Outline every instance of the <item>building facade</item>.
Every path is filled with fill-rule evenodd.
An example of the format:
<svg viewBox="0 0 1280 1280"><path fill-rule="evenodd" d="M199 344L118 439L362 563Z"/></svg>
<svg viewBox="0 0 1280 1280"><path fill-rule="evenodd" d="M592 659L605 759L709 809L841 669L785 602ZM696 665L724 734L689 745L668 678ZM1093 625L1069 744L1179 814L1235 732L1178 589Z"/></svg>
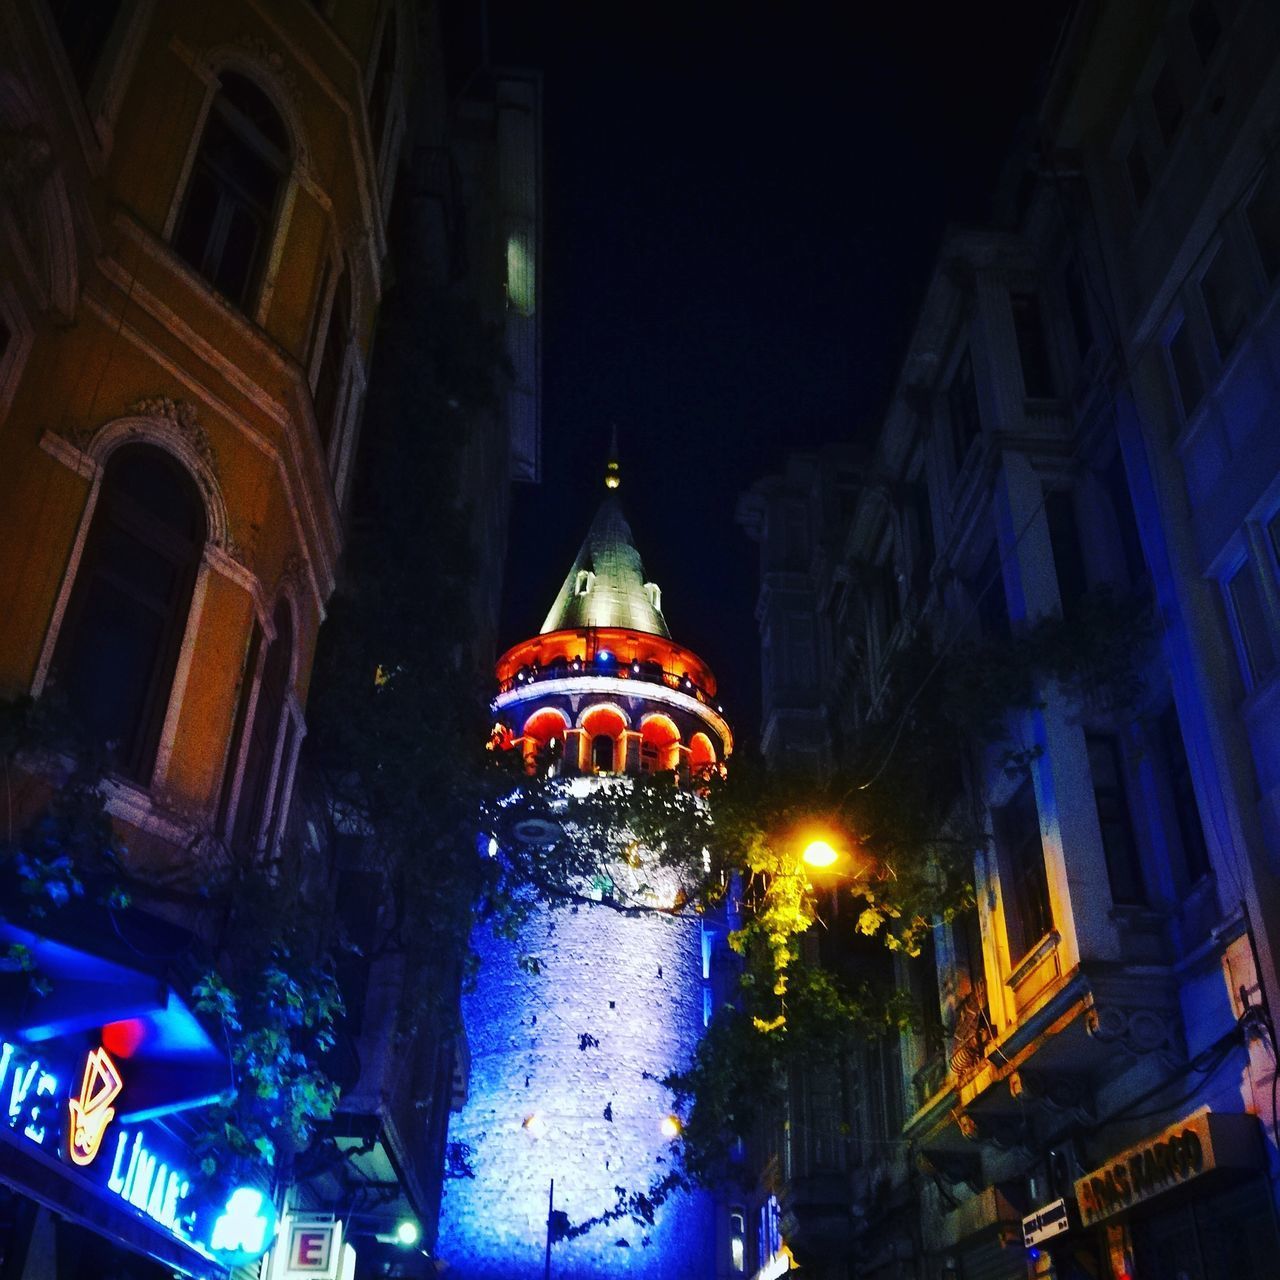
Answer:
<svg viewBox="0 0 1280 1280"><path fill-rule="evenodd" d="M207 1227L194 1228L189 1118L232 1083L222 1032L192 1011L191 985L225 938L225 887L244 871L301 874L321 902L335 892L337 851L316 834L324 816L294 801L313 661L348 529L374 330L396 252L466 292L508 346L513 391L470 437L461 486L485 517L473 534L488 585L500 581L509 479L536 479L538 464L538 89L529 76L477 80L454 120L435 5L399 1L182 5L159 0L17 0L0 6L0 700L66 711L103 753L106 803L133 906L74 905L31 923L6 877L0 923L7 956L30 954L52 993L33 1007L23 978L0 1006L0 1086L15 1103L0 1127L0 1269L6 1276L229 1275L234 1263L211 1252ZM383 1216L346 1224L367 1255L384 1225L408 1216L429 1233L435 1218L453 1047L426 1046L424 1070L395 1074L395 1021L379 1017L377 982L346 991L350 1008L371 1003L343 1124L366 1161L353 1167L385 1201ZM9 835L39 818L72 762L5 739L10 781ZM120 1078L100 1160L74 1145L87 1134L67 1100L105 1099ZM301 1190L275 1186L277 1201L343 1213L352 1205L321 1180ZM407 244L391 244L392 207L409 204ZM493 634L496 600L475 599L481 634ZM522 291L508 324L508 277L518 270Z"/></svg>
<svg viewBox="0 0 1280 1280"><path fill-rule="evenodd" d="M479 971L462 1004L469 1049L468 1094L449 1132L456 1168L444 1198L439 1251L460 1276L488 1279L535 1272L549 1256L557 1277L716 1276L718 1212L707 1194L678 1191L660 1205L651 1224L639 1225L626 1214L565 1238L552 1226L553 1211L569 1228L613 1211L621 1194L645 1193L675 1167L672 1100L662 1078L688 1064L712 1008L711 955L718 942L714 928L679 903L677 889L651 855L638 852L575 890L563 905L535 906L515 938L497 937L483 924L476 933ZM552 769L570 791L609 786L611 778L667 772L683 786L722 764L732 750L732 735L715 700L716 680L706 663L670 638L658 586L647 581L617 498L605 498L539 634L507 651L497 665L499 690L493 706L503 746L522 753L530 774ZM495 857L503 840L539 844L555 816L524 815L493 840Z"/></svg>
<svg viewBox="0 0 1280 1280"><path fill-rule="evenodd" d="M1080 5L1059 47L1032 154L1017 158L1017 193L1002 227L947 236L876 442L856 467L844 453L798 458L743 499L741 520L761 545L766 749L779 760L798 752L830 770L870 731L895 652L925 634L939 656L1024 637L1045 619L1078 619L1097 607L1150 613L1153 637L1134 659L1142 691L1121 706L1042 681L1037 705L1006 725L1017 762L975 740L957 746L967 799L984 815L989 838L974 854L975 909L935 928L923 964L892 960L895 979L921 1002L918 1031L868 1046L853 1072L800 1087L797 1104L849 1139L782 1152L793 1227L804 1233L804 1189L817 1183L840 1233L824 1243L829 1274L868 1276L1267 1276L1274 1269L1277 883L1271 688L1279 623L1274 529L1280 459L1267 428L1275 408L1280 27L1270 6L1209 1L1145 4Z"/></svg>

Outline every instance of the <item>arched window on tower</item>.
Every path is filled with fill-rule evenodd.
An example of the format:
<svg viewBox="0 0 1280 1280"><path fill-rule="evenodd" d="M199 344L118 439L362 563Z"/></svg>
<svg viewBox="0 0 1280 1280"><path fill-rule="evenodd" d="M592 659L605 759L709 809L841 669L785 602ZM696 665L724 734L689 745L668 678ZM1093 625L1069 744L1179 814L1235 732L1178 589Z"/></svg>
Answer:
<svg viewBox="0 0 1280 1280"><path fill-rule="evenodd" d="M293 629L288 603L281 599L272 618L275 633L263 659L260 690L250 724L241 785L231 836L233 846L243 851L256 852L262 844L268 823L279 809L278 799L292 746L292 725L287 706L293 651Z"/></svg>
<svg viewBox="0 0 1280 1280"><path fill-rule="evenodd" d="M156 446L134 443L116 450L106 464L97 502L53 658L50 683L64 694L71 708L93 737L107 746L113 769L144 786L150 782L206 536L206 513L193 477L169 454Z"/></svg>
<svg viewBox="0 0 1280 1280"><path fill-rule="evenodd" d="M626 719L619 708L611 704L598 704L589 708L581 717L580 726L587 745L583 767L590 772L599 773L623 772L626 768L625 745Z"/></svg>
<svg viewBox="0 0 1280 1280"><path fill-rule="evenodd" d="M597 734L591 739L592 761L592 767L595 772L602 773L610 773L616 771L615 760L615 740L607 734Z"/></svg>
<svg viewBox="0 0 1280 1280"><path fill-rule="evenodd" d="M672 718L662 714L646 716L641 725L641 770L646 773L675 772L679 764L679 732Z"/></svg>
<svg viewBox="0 0 1280 1280"><path fill-rule="evenodd" d="M710 738L704 732L697 732L690 738L689 749L689 765L691 773L696 777L705 775L714 770L716 763L715 750Z"/></svg>
<svg viewBox="0 0 1280 1280"><path fill-rule="evenodd" d="M531 715L524 725L522 739L523 754L526 769L531 775L537 772L544 767L552 777L557 771L559 756L563 751L567 740L568 718L556 708L543 708Z"/></svg>
<svg viewBox="0 0 1280 1280"><path fill-rule="evenodd" d="M225 70L220 77L220 88L211 105L173 237L174 249L226 297L243 309L248 309L258 292L268 255L282 188L291 164L291 147L284 121L265 93L247 77Z"/></svg>

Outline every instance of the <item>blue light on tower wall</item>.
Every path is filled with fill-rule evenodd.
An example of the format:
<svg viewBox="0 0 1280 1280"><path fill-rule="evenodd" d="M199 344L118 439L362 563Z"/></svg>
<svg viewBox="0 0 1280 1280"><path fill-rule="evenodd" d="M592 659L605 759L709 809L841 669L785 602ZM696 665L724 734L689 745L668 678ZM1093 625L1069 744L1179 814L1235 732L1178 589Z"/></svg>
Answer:
<svg viewBox="0 0 1280 1280"><path fill-rule="evenodd" d="M659 914L627 917L605 904L587 903L538 913L513 941L477 935L481 971L463 1009L471 1055L469 1098L450 1126L449 1141L466 1145L471 1176L448 1180L442 1211L439 1251L464 1280L511 1280L542 1275L550 1181L554 1179L556 1204L575 1224L611 1209L618 1190L643 1191L673 1168L674 1148L662 1125L671 1112L671 1096L659 1081L668 1071L687 1065L703 1030L703 967L701 925L696 918ZM654 1225L641 1227L625 1217L553 1246L553 1272L557 1280L581 1280L625 1276L647 1280L713 1275L714 1212L709 1196L680 1192L659 1208ZM521 954L536 958L542 971L534 975L516 963Z"/></svg>

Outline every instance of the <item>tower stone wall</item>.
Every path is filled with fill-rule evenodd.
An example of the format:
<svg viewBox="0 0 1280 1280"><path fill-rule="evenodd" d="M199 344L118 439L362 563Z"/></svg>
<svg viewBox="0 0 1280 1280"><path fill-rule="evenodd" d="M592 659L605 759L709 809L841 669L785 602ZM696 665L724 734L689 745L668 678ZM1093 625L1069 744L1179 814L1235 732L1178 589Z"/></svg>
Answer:
<svg viewBox="0 0 1280 1280"><path fill-rule="evenodd" d="M464 999L464 1019L471 1050L469 1099L450 1130L450 1141L465 1144L472 1176L449 1180L444 1201L441 1242L450 1263L466 1280L493 1280L542 1275L550 1183L555 1182L555 1204L576 1224L613 1208L619 1188L643 1192L672 1168L674 1149L661 1124L671 1111L671 1096L659 1081L670 1071L687 1065L703 1029L702 929L697 916L628 916L601 902L543 910L530 919L516 939L498 939L487 931L476 939L482 963L474 988ZM553 1275L562 1280L711 1275L712 1205L703 1193L678 1193L659 1208L653 1227L641 1227L626 1217L553 1246ZM538 974L516 963L521 955L538 960Z"/></svg>

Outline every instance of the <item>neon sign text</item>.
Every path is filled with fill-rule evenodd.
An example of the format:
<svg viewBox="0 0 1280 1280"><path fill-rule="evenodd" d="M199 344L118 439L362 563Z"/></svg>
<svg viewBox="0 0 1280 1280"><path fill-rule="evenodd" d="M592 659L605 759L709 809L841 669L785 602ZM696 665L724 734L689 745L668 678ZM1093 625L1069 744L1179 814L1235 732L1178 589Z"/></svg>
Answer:
<svg viewBox="0 0 1280 1280"><path fill-rule="evenodd" d="M21 1128L25 1136L37 1144L44 1144L47 1132L47 1117L42 1118L42 1099L56 1096L59 1091L58 1080L54 1074L43 1068L39 1059L21 1060L19 1047L6 1041L0 1043L0 1103L3 1107L3 1115L10 1128Z"/></svg>
<svg viewBox="0 0 1280 1280"><path fill-rule="evenodd" d="M181 1231L177 1210L189 1191L189 1181L181 1171L173 1170L145 1145L143 1132L139 1131L131 1134L126 1129L118 1134L111 1174L107 1183L108 1189L170 1230Z"/></svg>

